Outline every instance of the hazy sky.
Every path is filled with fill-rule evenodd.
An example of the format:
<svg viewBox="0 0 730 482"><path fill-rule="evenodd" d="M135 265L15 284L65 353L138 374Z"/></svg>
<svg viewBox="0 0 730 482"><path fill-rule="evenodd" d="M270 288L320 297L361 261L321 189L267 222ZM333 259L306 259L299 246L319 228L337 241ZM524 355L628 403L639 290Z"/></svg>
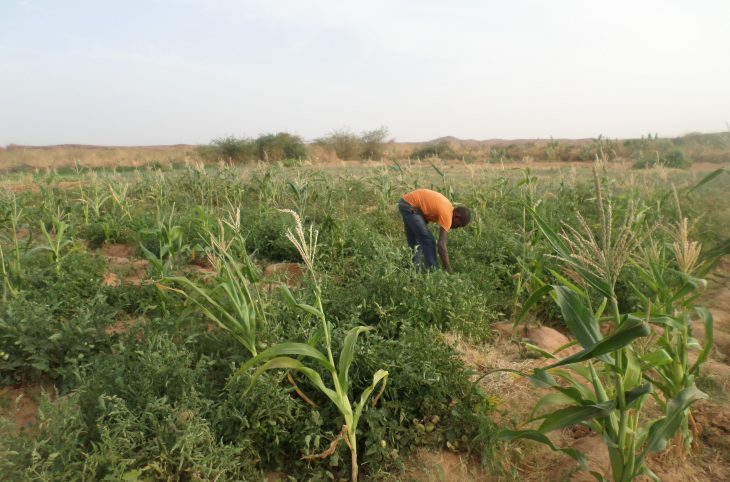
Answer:
<svg viewBox="0 0 730 482"><path fill-rule="evenodd" d="M635 137L652 131L668 137L694 131L713 132L726 130L730 115L730 0L603 1L579 0L451 0L350 1L340 0L117 0L0 0L0 145L75 143L118 145L204 143L223 135L250 136L286 130L311 140L338 128L359 132L385 126L396 140L426 140L448 134L463 138Z"/></svg>

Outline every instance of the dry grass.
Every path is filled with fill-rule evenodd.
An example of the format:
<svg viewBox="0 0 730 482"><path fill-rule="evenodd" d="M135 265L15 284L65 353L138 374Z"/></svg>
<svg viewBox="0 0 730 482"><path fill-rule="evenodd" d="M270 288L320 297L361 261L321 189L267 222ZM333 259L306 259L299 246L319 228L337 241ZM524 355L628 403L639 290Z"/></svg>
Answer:
<svg viewBox="0 0 730 482"><path fill-rule="evenodd" d="M41 169L80 166L87 168L107 168L125 166L141 166L155 162L166 163L199 161L195 146L188 145L120 147L69 145L38 147L12 145L5 148L0 148L0 171L16 169Z"/></svg>

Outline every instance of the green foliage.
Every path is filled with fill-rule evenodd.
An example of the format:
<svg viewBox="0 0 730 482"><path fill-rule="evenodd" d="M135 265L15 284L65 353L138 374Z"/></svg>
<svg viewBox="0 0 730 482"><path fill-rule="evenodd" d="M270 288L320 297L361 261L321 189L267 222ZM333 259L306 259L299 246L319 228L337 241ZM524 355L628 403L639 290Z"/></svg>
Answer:
<svg viewBox="0 0 730 482"><path fill-rule="evenodd" d="M357 424L356 447L363 478L400 477L398 470L418 446L477 453L487 465L495 456L495 426L490 420L491 404L446 342L441 330L477 340L490 340L493 321L515 320L529 311L541 322L567 326L582 343L580 355L561 361L544 352L554 367L525 376L560 395L561 408L542 401L531 430L501 433L503 439L521 437L550 442L543 432L578 421L612 440L615 466L637 464L649 450L659 450L671 432L685 434L691 403L701 395L691 387L709 383L697 374L710 350L692 340L692 328L703 322L711 340L711 319L694 306L709 271L728 246L726 212L706 209L725 197L728 178L721 169L697 182L692 173L670 172L668 182L645 172L598 179L613 214L611 236L601 234L610 214L596 203L595 184L581 169L561 170L559 179L541 170L518 172L404 162L372 170L350 167L332 172L303 165L163 165L131 171L48 171L31 175L39 190L0 195L0 245L4 287L0 315L0 373L1 383L53 383L64 396L42 402L42 425L20 434L7 430L0 439L0 472L10 480L196 480L260 480L262 471L277 470L302 480L346 479L351 465L344 443L323 461L300 459L325 452L346 422L347 408L329 396L344 386L353 421L362 393L372 389L374 372L388 370L388 384L375 406L365 403ZM454 274L414 272L395 204L399 195L418 186L436 189L473 210L472 224L448 234ZM258 279L258 268L276 261L300 262L300 255L284 234L291 221L277 208L294 208L320 231L315 268L320 289L309 277L292 281L290 295L278 289L279 279ZM189 281L171 285L196 301L125 279L125 266L106 266L103 254L88 251L113 240L131 245L130 266L147 248L168 276ZM666 153L675 145L696 160L700 139L666 140L653 138L620 145L601 138L579 146L564 142L548 144L563 159L598 153L617 158L640 150ZM252 384L253 371L233 377L253 354L214 320L244 320L256 304L254 350L279 358ZM626 225L635 231L640 247L625 269L606 277L599 273L609 268L596 253L616 254ZM495 159L542 155L547 144L536 142L495 149ZM698 264L692 270L680 269L680 263L695 240L703 244ZM650 267L639 263L650 243L639 234L650 231L661 254ZM696 220L687 226L688 245L679 244L671 233L681 216ZM212 261L204 255L212 231L231 251L209 249ZM662 413L650 419L640 406L651 396ZM100 286L105 271L114 268L121 285ZM661 326L666 336L641 337L648 323ZM54 216L66 223L58 252ZM682 209L672 205L667 182L675 185ZM216 234L218 219L228 220L224 239ZM78 180L81 187L60 188L59 180ZM463 151L475 159L484 159L484 150ZM589 230L602 252L587 246ZM327 342L320 313L327 313ZM372 401L383 381L369 394Z"/></svg>
<svg viewBox="0 0 730 482"><path fill-rule="evenodd" d="M643 152L639 153L636 161L633 167L636 169L646 169L661 166L680 169L686 169L692 166L692 160L687 157L683 150L676 148L672 148L662 153L657 151L645 158Z"/></svg>
<svg viewBox="0 0 730 482"><path fill-rule="evenodd" d="M342 160L371 159L379 159L383 157L385 148L384 143L388 133L387 127L380 128L364 132L359 136L347 130L336 130L326 136L316 140L317 144L335 153L338 158Z"/></svg>
<svg viewBox="0 0 730 482"><path fill-rule="evenodd" d="M282 133L261 135L256 139L255 143L259 160L270 162L276 162L291 159L301 159L306 158L307 154L305 146L301 138L298 136L283 132Z"/></svg>
<svg viewBox="0 0 730 482"><path fill-rule="evenodd" d="M316 140L317 144L333 151L339 159L346 160L350 160L359 159L362 151L361 139L357 135L345 130L336 130L325 137Z"/></svg>
<svg viewBox="0 0 730 482"><path fill-rule="evenodd" d="M4 384L37 382L46 379L56 380L70 386L78 382L77 378L93 363L95 354L110 350L110 340L104 330L113 312L107 306L104 298L98 296L75 308L75 313L70 316L59 316L60 313L43 301L33 301L20 297L4 304L0 310L0 381Z"/></svg>
<svg viewBox="0 0 730 482"><path fill-rule="evenodd" d="M418 159L436 158L445 159L453 159L458 157L451 144L451 143L445 141L434 144L428 144L418 149L411 153L410 157Z"/></svg>
<svg viewBox="0 0 730 482"><path fill-rule="evenodd" d="M388 129L382 126L381 128L369 131L363 132L360 137L361 148L360 159L369 159L380 160L384 155L384 151L385 149L384 142L388 134Z"/></svg>
<svg viewBox="0 0 730 482"><path fill-rule="evenodd" d="M250 161L256 158L256 147L254 141L248 138L240 138L233 136L216 138L212 140L208 146L202 146L198 147L198 152L204 159L215 160L222 160L232 162L245 162Z"/></svg>

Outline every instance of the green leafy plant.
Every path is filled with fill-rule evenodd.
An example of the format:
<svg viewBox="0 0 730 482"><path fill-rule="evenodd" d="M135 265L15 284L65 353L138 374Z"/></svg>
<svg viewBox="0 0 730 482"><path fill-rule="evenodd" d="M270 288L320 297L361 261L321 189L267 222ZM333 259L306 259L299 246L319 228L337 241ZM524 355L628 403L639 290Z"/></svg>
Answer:
<svg viewBox="0 0 730 482"><path fill-rule="evenodd" d="M83 208L84 224L88 225L91 219L91 215L93 214L93 220L95 221L100 219L102 210L104 206L112 197L111 193L106 193L95 179L93 180L89 193L85 188L81 187L81 196L78 200L83 204Z"/></svg>
<svg viewBox="0 0 730 482"><path fill-rule="evenodd" d="M275 134L268 134L259 136L256 140L255 144L259 160L267 162L275 162L292 159L301 159L306 158L307 152L302 139L298 136L283 132Z"/></svg>
<svg viewBox="0 0 730 482"><path fill-rule="evenodd" d="M62 262L67 251L67 247L73 245L73 240L67 235L70 224L66 222L68 218L67 213L62 212L60 206L57 211L53 216L51 220L52 230L49 232L44 221L40 221L40 228L46 240L46 244L34 248L29 251L29 254L33 252L42 251L49 252L51 256L51 260L54 265L57 277L61 275Z"/></svg>
<svg viewBox="0 0 730 482"><path fill-rule="evenodd" d="M599 177L594 167L596 199L600 217L600 233L595 235L580 215L581 230L565 225L561 234L556 233L535 210L529 207L532 217L575 282L554 272L564 285L545 286L537 290L526 304L526 310L542 295L549 293L559 306L566 325L583 349L577 353L558 360L543 369L535 369L532 374L520 373L538 386L551 388L556 392L546 396L537 403L535 410L556 403L569 403L567 407L535 416L532 421L542 420L537 430L503 430L499 436L505 440L525 438L541 442L574 458L582 469L588 470L585 456L571 448L557 449L546 436L546 432L581 423L601 434L607 445L614 482L627 482L642 474L658 479L644 463L647 454L663 450L680 426L688 408L694 401L707 397L691 382L666 401L664 416L656 420L642 423L641 414L646 398L653 390L651 371L672 361L661 346L643 346L643 351L634 341L650 334L651 313L648 306L646 320L630 314L621 314L615 288L618 276L639 243L632 229L636 220L630 206L625 215L625 221L618 229L614 226L612 202L604 203ZM587 288L603 295L603 303L594 311L590 306ZM608 334L604 335L600 327L599 320L607 304L613 312L603 320L608 324ZM577 377L582 377L590 382L589 388L582 384ZM600 473L591 472L599 480L605 480ZM558 359L554 354L544 353L548 357ZM558 382L555 377L561 379L567 386Z"/></svg>
<svg viewBox="0 0 730 482"><path fill-rule="evenodd" d="M166 220L158 218L156 227L141 230L142 234L152 235L157 243L156 252L152 251L141 242L140 247L147 258L153 266L159 273L164 274L169 273L174 265L176 256L189 250L189 246L185 244L183 236L183 230L181 226L174 224L174 204L169 216Z"/></svg>
<svg viewBox="0 0 730 482"><path fill-rule="evenodd" d="M325 353L315 347L317 339L311 343L284 342L273 346L251 359L238 369L237 374L245 373L248 369L260 364L250 381L252 385L266 370L277 369L286 369L296 371L302 374L335 405L344 420L341 432L332 442L330 448L318 456L311 458L323 458L333 453L340 440L344 440L350 450L351 456L351 477L354 482L358 481L357 442L357 426L368 399L380 383L380 390L371 403L376 403L385 388L388 372L379 368L374 374L371 385L362 392L359 402L353 404L349 397L350 387L349 370L355 354L355 345L359 335L374 328L360 325L351 329L346 336L336 366L331 347L331 327L323 311L321 291L314 270L318 234L311 226L306 236L300 218L295 212L286 210L294 217L296 228L296 235L289 230L286 235L299 252L312 278L316 299L315 306L298 302L285 286L283 290L289 303L298 310L313 316L321 322L321 331ZM298 359L291 356L304 357L316 363L318 367L330 375L333 388L326 386L319 372L305 365Z"/></svg>
<svg viewBox="0 0 730 482"><path fill-rule="evenodd" d="M182 294L200 308L209 320L215 323L239 342L253 356L257 355L256 343L257 319L261 319L265 324L266 316L258 296L253 294L251 288L258 280L256 270L247 253L244 240L233 224L229 224L235 234L231 239L226 239L224 223L219 220L219 233L217 237L210 231L207 252L209 261L216 269L217 275L213 284L193 281L186 277L174 276L163 278L162 283L174 283L183 286L185 291L166 286L162 287Z"/></svg>
<svg viewBox="0 0 730 482"><path fill-rule="evenodd" d="M669 243L660 243L653 240L632 260L648 293L632 284L635 293L647 307L651 307L650 321L659 327L660 335L655 335L657 347L653 359L663 361L654 365L653 370L643 375L660 391L653 396L661 408L666 409L668 403L684 391L694 387L702 365L708 357L713 347L713 319L710 310L694 305L706 283L705 278L726 250L720 250L703 256L701 243L691 240L689 220L683 217L678 194L674 189L676 207L679 220L665 229L670 238ZM689 427L691 412L688 407L681 417L680 432L685 448L689 449L692 439L692 433ZM693 335L694 323L702 323L705 341L701 347ZM700 350L693 362L689 356L692 349Z"/></svg>

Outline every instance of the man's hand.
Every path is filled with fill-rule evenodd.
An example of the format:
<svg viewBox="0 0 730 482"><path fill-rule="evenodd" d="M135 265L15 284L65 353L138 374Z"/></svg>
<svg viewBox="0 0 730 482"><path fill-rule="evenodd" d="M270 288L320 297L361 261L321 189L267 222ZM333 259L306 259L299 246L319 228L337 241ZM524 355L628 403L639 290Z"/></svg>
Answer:
<svg viewBox="0 0 730 482"><path fill-rule="evenodd" d="M448 273L452 273L452 269L450 264L447 247L447 232L442 226L440 229L438 243L438 250L441 261L444 268Z"/></svg>

